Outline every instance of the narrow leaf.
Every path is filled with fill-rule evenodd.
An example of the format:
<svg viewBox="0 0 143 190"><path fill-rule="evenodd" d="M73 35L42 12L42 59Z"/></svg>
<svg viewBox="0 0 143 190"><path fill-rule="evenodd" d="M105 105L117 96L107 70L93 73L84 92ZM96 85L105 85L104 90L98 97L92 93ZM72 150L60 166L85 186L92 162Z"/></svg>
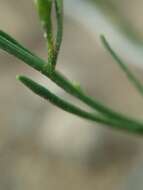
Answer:
<svg viewBox="0 0 143 190"><path fill-rule="evenodd" d="M32 55L32 54L25 50L25 47L24 49L19 46L15 45L17 44L12 43L1 36L0 37L0 49L2 49L18 58L22 60L30 66L41 72L44 66L43 60L42 62L41 59L37 57Z"/></svg>
<svg viewBox="0 0 143 190"><path fill-rule="evenodd" d="M103 35L101 35L101 40L103 44L108 51L115 60L116 62L124 72L130 81L141 94L143 95L143 86L140 81L136 78L132 72L128 67L126 63L124 63L124 62L116 53L111 47Z"/></svg>
<svg viewBox="0 0 143 190"><path fill-rule="evenodd" d="M36 0L35 2L36 4L40 19L45 32L44 36L47 42L48 50L48 63L54 66L55 64L55 53L54 40L52 24L52 8L53 0Z"/></svg>
<svg viewBox="0 0 143 190"><path fill-rule="evenodd" d="M58 97L51 92L49 90L42 86L30 79L24 76L17 76L17 79L21 81L21 82L35 93L43 98L47 100L56 106L67 112L71 113L82 118L93 121L103 124L107 124L110 127L124 130L130 132L134 133L141 134L143 133L143 125L134 126L128 125L125 122L125 125L122 124L113 119L112 120L108 118L100 116L101 115L95 115L95 114L84 111L83 110L68 102Z"/></svg>
<svg viewBox="0 0 143 190"><path fill-rule="evenodd" d="M14 44L15 45L16 45L22 49L26 51L32 55L34 55L34 54L24 47L11 36L3 31L1 29L0 31L0 36L4 38L8 41Z"/></svg>
<svg viewBox="0 0 143 190"><path fill-rule="evenodd" d="M55 0L56 15L57 19L57 30L56 45L56 50L58 54L61 45L63 34L63 0Z"/></svg>
<svg viewBox="0 0 143 190"><path fill-rule="evenodd" d="M94 109L104 115L111 119L115 120L119 123L120 122L122 126L126 125L126 124L130 125L131 128L135 126L138 128L138 126L142 126L142 123L133 119L128 118L128 117L116 112L105 106L102 103L95 100L88 96L82 92L78 90L74 86L69 80L57 71L55 71L50 75L47 69L46 67L45 69L46 63L46 62L40 58L36 56L34 56L30 54L26 51L18 46L8 41L4 38L0 36L0 48L4 50L22 60L27 64L32 67L41 72L62 88L68 93L72 95L82 101L90 107Z"/></svg>

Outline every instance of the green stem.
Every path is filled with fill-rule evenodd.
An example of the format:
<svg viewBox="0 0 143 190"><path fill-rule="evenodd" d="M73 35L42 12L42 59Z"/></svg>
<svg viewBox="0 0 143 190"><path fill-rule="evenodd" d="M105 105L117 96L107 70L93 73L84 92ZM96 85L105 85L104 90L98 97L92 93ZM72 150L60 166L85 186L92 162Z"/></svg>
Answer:
<svg viewBox="0 0 143 190"><path fill-rule="evenodd" d="M81 101L85 103L85 104L99 112L108 117L112 119L116 119L123 124L128 123L133 123L134 125L138 125L139 122L128 117L123 115L124 114L118 113L103 105L102 103L95 100L90 97L81 91L76 89L69 80L68 80L61 74L57 71L54 71L52 76L50 77L52 81L53 81L67 92L77 98ZM44 75L48 76L47 74L43 72Z"/></svg>
<svg viewBox="0 0 143 190"><path fill-rule="evenodd" d="M23 49L19 46L16 45L2 37L0 37L0 48L5 50L6 51L22 60L27 64L32 67L41 72L48 77L53 81L67 92L72 95L76 97L80 100L82 101L90 107L98 111L108 117L112 119L116 119L120 123L123 125L128 124L138 126L143 126L143 124L139 122L129 118L119 113L115 112L98 102L94 100L76 88L75 87L72 83L61 74L59 72L55 71L51 74L46 68L45 70L45 66L47 63L45 62L40 58L36 56L34 56Z"/></svg>

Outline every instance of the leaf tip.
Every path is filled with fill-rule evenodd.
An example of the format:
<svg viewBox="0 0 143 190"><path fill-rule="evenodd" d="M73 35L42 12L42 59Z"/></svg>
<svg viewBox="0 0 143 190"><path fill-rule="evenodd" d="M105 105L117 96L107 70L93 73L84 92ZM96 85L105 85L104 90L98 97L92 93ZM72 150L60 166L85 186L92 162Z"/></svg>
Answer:
<svg viewBox="0 0 143 190"><path fill-rule="evenodd" d="M16 75L16 80L20 80L21 76L20 75Z"/></svg>
<svg viewBox="0 0 143 190"><path fill-rule="evenodd" d="M23 80L24 81L26 77L21 75L16 75L16 80L21 81L23 84Z"/></svg>
<svg viewBox="0 0 143 190"><path fill-rule="evenodd" d="M102 42L104 44L108 43L107 42L105 37L102 33L100 36L101 43Z"/></svg>

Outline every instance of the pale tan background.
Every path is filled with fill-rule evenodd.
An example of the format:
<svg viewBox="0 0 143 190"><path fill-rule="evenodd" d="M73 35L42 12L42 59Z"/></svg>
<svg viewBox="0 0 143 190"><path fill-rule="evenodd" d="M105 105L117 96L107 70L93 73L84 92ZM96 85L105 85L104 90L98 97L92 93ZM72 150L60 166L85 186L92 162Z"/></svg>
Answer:
<svg viewBox="0 0 143 190"><path fill-rule="evenodd" d="M62 189L77 190L90 190L95 189L99 190L106 189L120 189L132 171L136 166L138 160L142 161L142 148L143 140L141 138L104 128L96 124L90 123L63 112L33 94L15 80L15 75L19 73L25 74L46 85L60 95L64 96L64 93L54 86L47 79L31 69L20 61L1 51L0 52L0 152L0 189L9 190L40 190L58 190ZM58 65L59 70L60 70L73 80L80 81L82 85L90 95L94 96L101 101L114 108L132 116L142 118L143 108L143 101L140 96L130 84L127 79L101 45L98 38L94 39L90 36L90 32L79 23L65 16L65 22L64 39ZM32 1L24 0L0 0L0 29L5 30L21 42L39 55L46 58L46 52L39 21ZM128 5L129 1L124 1L123 11L131 9L132 11L131 19L133 23L135 18L137 28L142 28L140 16L142 13L139 8L141 1L130 1L130 6ZM142 73L141 69L133 68L138 77L143 81Z"/></svg>

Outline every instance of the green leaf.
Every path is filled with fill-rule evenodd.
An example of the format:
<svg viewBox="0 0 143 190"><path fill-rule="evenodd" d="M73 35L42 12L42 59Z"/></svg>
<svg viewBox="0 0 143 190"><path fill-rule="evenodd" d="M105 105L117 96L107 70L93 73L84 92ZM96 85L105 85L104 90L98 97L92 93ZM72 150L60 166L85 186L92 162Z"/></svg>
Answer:
<svg viewBox="0 0 143 190"><path fill-rule="evenodd" d="M62 41L63 31L63 0L37 0L36 3L36 4L41 22L43 27L45 31L45 35L44 35L47 41L48 51L48 64L50 64L54 71L57 61L57 59ZM53 2L55 4L55 8L57 25L56 40L55 39L54 33L52 25L52 7Z"/></svg>
<svg viewBox="0 0 143 190"><path fill-rule="evenodd" d="M57 19L57 30L56 45L56 50L58 53L62 42L63 32L63 0L55 0L56 15Z"/></svg>
<svg viewBox="0 0 143 190"><path fill-rule="evenodd" d="M48 64L51 64L53 67L55 64L55 53L54 40L52 24L52 8L53 0L36 0L35 2L36 4L40 19L45 32L44 35L45 38L47 42L48 52Z"/></svg>
<svg viewBox="0 0 143 190"><path fill-rule="evenodd" d="M56 106L67 112L71 113L75 115L85 119L103 124L105 124L112 128L123 130L133 133L142 134L143 132L143 124L135 126L135 125L126 124L126 122L123 126L122 123L118 123L116 120L104 117L103 116L87 112L68 102L58 97L51 92L46 88L42 86L30 79L24 76L17 76L18 81L19 80L26 86L30 89L36 94L47 100Z"/></svg>
<svg viewBox="0 0 143 190"><path fill-rule="evenodd" d="M1 36L0 37L0 48L4 50L22 60L27 64L32 67L41 72L46 76L52 80L54 82L68 93L79 99L79 100L83 102L106 117L111 118L109 119L115 120L123 126L127 124L128 125L132 126L132 125L137 127L138 126L142 126L142 123L133 119L128 118L128 117L123 115L123 114L116 112L112 110L96 100L95 100L84 93L75 87L72 82L71 82L59 72L57 71L56 70L51 73L50 69L46 67L46 70L45 67L47 63L43 60L40 58L29 53L19 46L18 46L7 40Z"/></svg>
<svg viewBox="0 0 143 190"><path fill-rule="evenodd" d="M36 0L35 2L36 4L40 19L43 26L46 32L47 36L48 39L52 37L52 23L51 19L52 5L53 0Z"/></svg>
<svg viewBox="0 0 143 190"><path fill-rule="evenodd" d="M51 92L46 88L35 82L29 78L25 76L20 76L22 75L15 77L20 81L26 86L30 89L36 94L47 100L58 107L64 110L65 111L69 112L76 115L84 118L87 119L94 121L100 121L102 123L107 123L103 120L105 119L100 119L100 117L94 115L84 111L76 106L66 101L61 98L57 97L56 95Z"/></svg>
<svg viewBox="0 0 143 190"><path fill-rule="evenodd" d="M15 43L13 43L9 41L0 35L0 49L2 49L18 58L22 60L29 65L39 71L42 72L43 66L44 68L44 64L41 60L41 59L31 53L28 52L30 51L25 49L27 48L23 48Z"/></svg>
<svg viewBox="0 0 143 190"><path fill-rule="evenodd" d="M96 111L97 114L90 113L85 111L70 103L64 100L52 93L47 89L28 78L23 76L18 76L17 79L19 80L29 88L35 93L48 100L55 105L66 111L86 119L104 124L108 124L110 126L114 128L120 129L135 133L142 134L143 132L143 123L135 119L130 118L123 114L116 112L84 93L84 91L79 89L79 86L74 85L74 84L59 72L55 68L59 51L61 45L63 32L63 0L37 0L36 3L40 18L43 26L46 33L46 38L48 45L48 62L43 60L33 53L32 53L18 42L10 36L2 31L0 31L0 49L2 49L22 60L27 64L33 68L39 71L46 76L63 89L68 93L83 102L91 108ZM57 28L56 45L54 42L54 38L53 34L51 12L52 14L52 5L53 1L55 4L56 15L57 21ZM123 69L128 73L120 60L116 54L112 50L103 37L103 39L105 44L114 56L119 62Z"/></svg>
<svg viewBox="0 0 143 190"><path fill-rule="evenodd" d="M140 93L142 96L143 94L143 85L141 83L134 75L128 67L126 63L124 63L124 62L111 47L104 36L102 34L101 36L101 40L104 46L111 55L116 62L124 72L129 80Z"/></svg>
<svg viewBox="0 0 143 190"><path fill-rule="evenodd" d="M32 55L34 55L35 57L35 55L23 46L13 38L13 37L1 30L0 31L0 36L7 40L8 41L12 43L25 51L26 51Z"/></svg>

